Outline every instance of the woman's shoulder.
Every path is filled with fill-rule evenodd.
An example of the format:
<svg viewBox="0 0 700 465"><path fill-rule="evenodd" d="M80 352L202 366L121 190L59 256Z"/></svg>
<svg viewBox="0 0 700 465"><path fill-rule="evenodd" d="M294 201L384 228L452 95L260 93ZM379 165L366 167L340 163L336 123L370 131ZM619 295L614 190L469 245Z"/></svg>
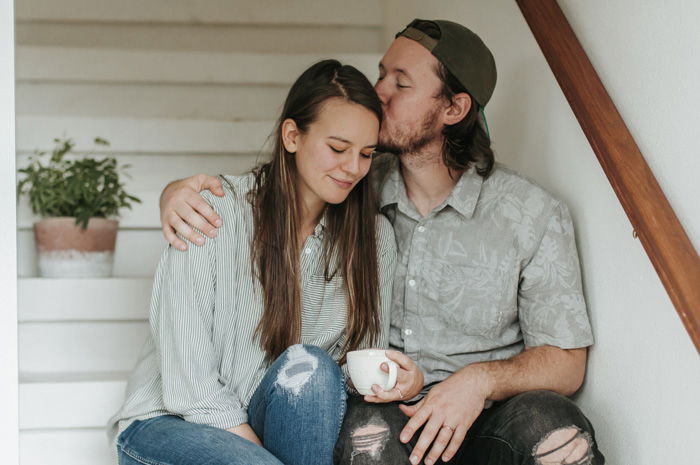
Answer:
<svg viewBox="0 0 700 465"><path fill-rule="evenodd" d="M389 220L382 213L377 213L376 220L377 249L379 252L379 257L387 253L396 253L396 245L393 226Z"/></svg>
<svg viewBox="0 0 700 465"><path fill-rule="evenodd" d="M224 192L224 196L218 196L207 190L202 191L203 198L214 208L229 208L233 206L240 206L240 204L248 204L247 200L248 194L254 185L254 173L247 173L242 175L219 175L218 177L221 183Z"/></svg>
<svg viewBox="0 0 700 465"><path fill-rule="evenodd" d="M224 192L224 196L218 196L207 190L201 192L202 196L222 218L225 229L228 222L228 226L237 225L242 225L252 220L252 207L248 199L248 195L254 184L254 173L249 173L242 175L218 175Z"/></svg>

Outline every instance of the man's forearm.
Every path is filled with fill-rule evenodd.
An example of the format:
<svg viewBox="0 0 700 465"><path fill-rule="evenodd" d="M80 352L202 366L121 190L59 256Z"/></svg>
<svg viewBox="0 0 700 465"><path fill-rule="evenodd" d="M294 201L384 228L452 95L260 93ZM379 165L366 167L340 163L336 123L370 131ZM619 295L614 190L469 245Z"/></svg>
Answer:
<svg viewBox="0 0 700 465"><path fill-rule="evenodd" d="M487 399L494 400L502 400L524 392L536 390L549 390L567 396L573 394L582 384L585 371L587 348L565 350L557 347L547 346L530 348L508 360L476 363L468 366L453 375L468 378L477 377L489 394Z"/></svg>

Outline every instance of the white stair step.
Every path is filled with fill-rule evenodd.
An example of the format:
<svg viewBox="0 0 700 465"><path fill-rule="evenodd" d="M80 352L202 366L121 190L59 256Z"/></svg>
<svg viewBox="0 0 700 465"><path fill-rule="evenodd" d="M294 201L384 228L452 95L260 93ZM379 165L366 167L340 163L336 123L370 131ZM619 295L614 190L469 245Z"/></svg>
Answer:
<svg viewBox="0 0 700 465"><path fill-rule="evenodd" d="M161 254L166 244L160 230L123 230L118 232L115 254L113 275L119 277L142 277L151 278L154 274ZM18 277L38 277L37 261L33 231L29 230L21 230L17 232L18 270Z"/></svg>
<svg viewBox="0 0 700 465"><path fill-rule="evenodd" d="M125 83L216 84L244 84L289 85L311 64L329 56L325 54L301 54L297 55L193 52L170 51L43 47L19 46L16 53L16 78L18 82L29 81L51 81ZM376 79L380 54L333 54L329 57L354 66L366 74L371 81Z"/></svg>
<svg viewBox="0 0 700 465"><path fill-rule="evenodd" d="M75 279L19 278L18 283L18 318L21 323L32 322L66 321L135 320L147 319L152 287L152 278Z"/></svg>
<svg viewBox="0 0 700 465"><path fill-rule="evenodd" d="M20 20L15 24L16 45L35 45L57 47L80 47L225 52L266 53L326 53L332 56L341 53L378 53L383 47L382 27L369 25L345 25L341 27L328 24L294 24L256 25L238 24L233 26L192 23L185 24L167 23L120 23L88 22L77 20L67 20L58 22L26 20ZM348 6L354 3L346 2Z"/></svg>
<svg viewBox="0 0 700 465"><path fill-rule="evenodd" d="M383 3L372 0L356 0L349 2L342 0L289 0L285 1L253 0L222 1L218 0L150 0L146 2L138 0L123 0L116 2L105 0L64 0L57 2L50 0L25 0L17 2L15 16L19 20L67 21L200 23L221 24L320 24L345 25L359 24L381 26L383 22Z"/></svg>
<svg viewBox="0 0 700 465"><path fill-rule="evenodd" d="M275 120L278 116L287 93L287 85L276 86L246 85L205 85L109 83L27 81L16 84L16 111L18 115L116 117L168 119L241 120Z"/></svg>
<svg viewBox="0 0 700 465"><path fill-rule="evenodd" d="M109 443L104 429L81 429L77 430L21 431L19 436L20 460L21 465L41 465L54 464L63 465L67 464L74 465L115 465L114 453Z"/></svg>
<svg viewBox="0 0 700 465"><path fill-rule="evenodd" d="M57 137L68 136L74 139L79 149L85 150L93 147L93 139L98 136L110 141L111 147L96 147L95 153L185 153L191 155L197 153L257 153L265 150L265 142L273 127L273 122L232 122L187 120L116 118L57 117L21 116L16 119L17 134L16 145L18 153L32 153L36 150L49 150L53 148L53 139Z"/></svg>
<svg viewBox="0 0 700 465"><path fill-rule="evenodd" d="M119 409L124 400L126 384L126 380L123 376L121 379L69 381L57 382L53 381L37 382L20 382L19 393L20 430L28 430L59 428L63 429L74 428L104 428L109 418Z"/></svg>
<svg viewBox="0 0 700 465"><path fill-rule="evenodd" d="M20 369L27 372L40 373L84 373L108 371L130 372L135 364L149 332L148 323L144 322L77 322L55 323L20 323L18 328Z"/></svg>
<svg viewBox="0 0 700 465"><path fill-rule="evenodd" d="M247 154L193 154L151 154L147 156L114 154L122 164L132 165L128 172L131 178L123 178L127 192L140 198L142 202L133 204L131 210L125 209L121 210L120 228L143 228L160 229L159 199L161 191L169 182L199 173L218 174L239 174L250 171L256 164L266 160L267 155ZM18 228L28 230L37 219L31 212L27 195L21 197L18 207ZM18 167L26 166L28 162L28 155L19 155L17 162Z"/></svg>

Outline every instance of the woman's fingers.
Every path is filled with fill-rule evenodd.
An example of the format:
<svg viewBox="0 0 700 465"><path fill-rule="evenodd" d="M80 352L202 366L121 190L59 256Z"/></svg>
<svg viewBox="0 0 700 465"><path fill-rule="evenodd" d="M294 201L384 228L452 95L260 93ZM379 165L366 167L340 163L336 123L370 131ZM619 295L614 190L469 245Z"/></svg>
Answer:
<svg viewBox="0 0 700 465"><path fill-rule="evenodd" d="M393 361L397 363L399 367L407 371L413 369L417 366L413 360L408 356L401 352L393 350L386 350L385 353L388 358Z"/></svg>

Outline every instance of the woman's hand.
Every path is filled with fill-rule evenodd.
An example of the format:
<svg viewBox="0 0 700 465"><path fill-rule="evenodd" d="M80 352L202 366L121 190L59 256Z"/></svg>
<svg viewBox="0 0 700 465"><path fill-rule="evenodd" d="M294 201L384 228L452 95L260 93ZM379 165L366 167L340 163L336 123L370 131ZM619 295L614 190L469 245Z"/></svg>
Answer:
<svg viewBox="0 0 700 465"><path fill-rule="evenodd" d="M193 230L192 226L212 238L216 236L218 227L222 224L220 217L202 197L199 193L203 190L209 189L212 193L218 196L224 196L224 191L218 178L203 174L199 174L185 179L172 182L163 191L160 198L160 217L163 234L168 242L179 250L187 250L186 242L177 237L176 232L197 245L204 245L205 238Z"/></svg>
<svg viewBox="0 0 700 465"><path fill-rule="evenodd" d="M400 352L392 350L386 350L386 357L397 363L398 367L396 384L394 388L386 391L376 384L371 387L375 395L368 395L364 396L364 401L375 403L385 403L395 401L408 400L419 394L424 385L424 377L422 371L414 361L406 355ZM381 368L385 372L389 373L389 368L386 363L382 363Z"/></svg>
<svg viewBox="0 0 700 465"><path fill-rule="evenodd" d="M227 431L231 432L258 445L262 446L261 442L255 433L252 429L249 424L245 423L235 427L227 429Z"/></svg>

